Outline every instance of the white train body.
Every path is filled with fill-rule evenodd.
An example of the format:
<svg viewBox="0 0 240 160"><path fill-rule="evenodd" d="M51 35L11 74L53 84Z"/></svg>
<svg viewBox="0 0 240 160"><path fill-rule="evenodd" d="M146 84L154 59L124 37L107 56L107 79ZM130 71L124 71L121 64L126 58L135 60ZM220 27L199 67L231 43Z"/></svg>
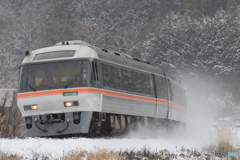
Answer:
<svg viewBox="0 0 240 160"><path fill-rule="evenodd" d="M92 46L90 44L80 41L69 41L62 45L60 43L54 46L36 50L27 54L22 64L18 95L17 94L18 106L25 120L25 124L28 136L53 136L71 134L81 134L86 133L94 135L107 133L105 134L121 132L136 122L142 122L144 126L170 120L179 123L185 123L186 114L187 108L184 90L179 82L173 80L166 77L163 71L158 68L148 64L134 60L128 55L112 52Z"/></svg>

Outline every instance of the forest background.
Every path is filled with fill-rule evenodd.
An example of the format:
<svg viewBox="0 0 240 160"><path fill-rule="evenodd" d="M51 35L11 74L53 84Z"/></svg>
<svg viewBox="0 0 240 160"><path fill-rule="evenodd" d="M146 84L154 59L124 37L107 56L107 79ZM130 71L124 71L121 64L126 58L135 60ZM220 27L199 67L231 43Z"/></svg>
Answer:
<svg viewBox="0 0 240 160"><path fill-rule="evenodd" d="M240 0L151 0L147 1L131 0L99 0L95 1L81 0L0 0L0 88L18 88L19 68L24 57L25 50L32 50L53 45L64 40L81 40L100 47L111 50L125 53L138 58L150 61L150 63L163 69L169 75L180 78L187 87L199 94L208 92L202 100L206 101L207 106L211 106L211 112L219 110L213 113L215 119L226 117L230 117L236 120L240 121L240 62Z"/></svg>

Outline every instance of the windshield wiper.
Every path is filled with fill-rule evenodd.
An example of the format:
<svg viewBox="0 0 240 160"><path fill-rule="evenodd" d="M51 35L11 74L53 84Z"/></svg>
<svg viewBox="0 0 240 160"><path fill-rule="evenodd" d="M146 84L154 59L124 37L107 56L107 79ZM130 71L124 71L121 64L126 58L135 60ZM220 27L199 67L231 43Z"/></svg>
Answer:
<svg viewBox="0 0 240 160"><path fill-rule="evenodd" d="M70 85L76 81L77 81L77 78L74 79L74 80L70 82L62 88L64 88L64 89L69 87Z"/></svg>
<svg viewBox="0 0 240 160"><path fill-rule="evenodd" d="M37 91L36 90L33 86L28 83L28 76L26 82L26 87L29 86L33 91Z"/></svg>

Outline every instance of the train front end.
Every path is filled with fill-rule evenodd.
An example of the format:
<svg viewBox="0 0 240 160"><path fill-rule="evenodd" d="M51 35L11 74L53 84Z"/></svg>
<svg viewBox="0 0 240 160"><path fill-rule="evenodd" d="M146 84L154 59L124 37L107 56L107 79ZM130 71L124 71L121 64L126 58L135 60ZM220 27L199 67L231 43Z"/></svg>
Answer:
<svg viewBox="0 0 240 160"><path fill-rule="evenodd" d="M56 46L40 49L32 52L26 56L22 64L19 84L19 88L17 97L18 101L18 106L24 119L24 124L26 128L27 136L31 137L52 136L64 135L71 134L88 133L93 111L99 112L102 110L101 105L101 99L97 85L96 76L94 72L94 63L93 59L98 57L95 51L86 45L64 45L62 46Z"/></svg>

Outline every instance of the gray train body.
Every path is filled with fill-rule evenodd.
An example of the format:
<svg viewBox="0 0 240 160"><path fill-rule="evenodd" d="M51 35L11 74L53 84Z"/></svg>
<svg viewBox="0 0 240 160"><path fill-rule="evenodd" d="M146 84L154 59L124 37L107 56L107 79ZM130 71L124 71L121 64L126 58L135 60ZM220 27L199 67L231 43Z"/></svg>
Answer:
<svg viewBox="0 0 240 160"><path fill-rule="evenodd" d="M125 131L129 128L137 128L139 124L145 127L161 127L167 123L185 124L186 120L187 107L186 103L185 92L179 81L167 77L162 70L143 61L137 59L125 54L113 52L96 47L81 41L69 41L67 42L59 43L54 46L40 49L30 52L26 52L26 56L21 67L21 73L17 98L18 98L18 106L24 118L27 135L31 137L46 136L54 136L74 134L87 134L92 136L104 134L112 134Z"/></svg>

